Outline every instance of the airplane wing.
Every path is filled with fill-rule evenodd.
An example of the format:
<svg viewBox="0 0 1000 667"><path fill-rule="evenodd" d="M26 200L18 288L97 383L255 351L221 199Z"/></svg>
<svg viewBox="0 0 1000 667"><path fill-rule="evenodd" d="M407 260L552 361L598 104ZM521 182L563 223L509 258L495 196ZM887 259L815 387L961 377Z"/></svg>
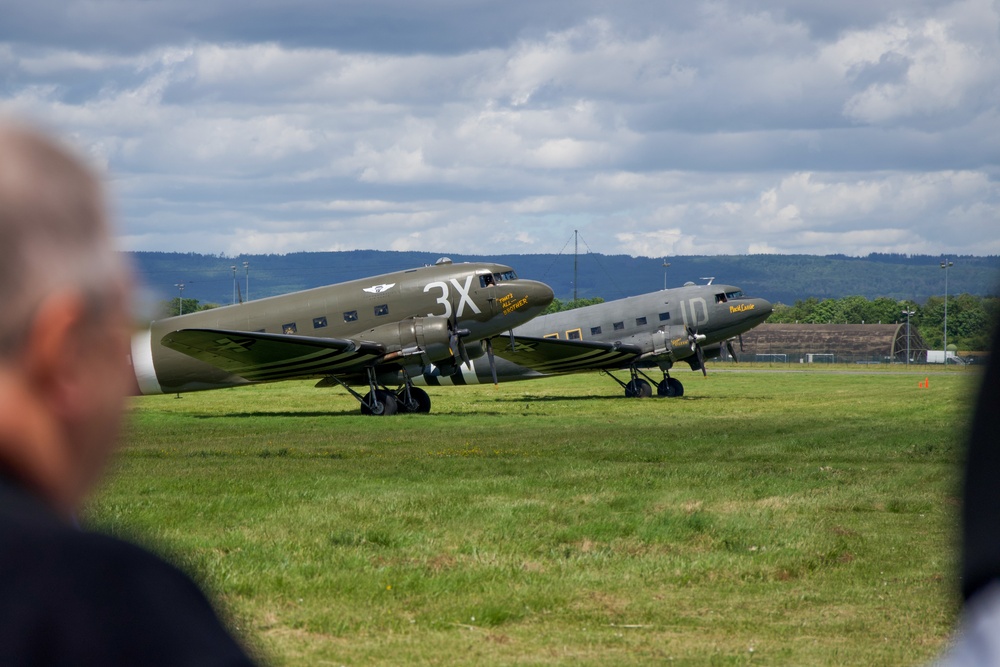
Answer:
<svg viewBox="0 0 1000 667"><path fill-rule="evenodd" d="M252 381L268 381L356 372L385 353L385 348L377 343L339 339L212 329L185 329L169 333L160 340L164 346Z"/></svg>
<svg viewBox="0 0 1000 667"><path fill-rule="evenodd" d="M642 349L637 346L592 341L551 339L522 336L514 336L515 345L513 351L506 337L498 337L494 346L494 353L501 358L546 374L568 373L577 371L620 368L626 366L642 353Z"/></svg>

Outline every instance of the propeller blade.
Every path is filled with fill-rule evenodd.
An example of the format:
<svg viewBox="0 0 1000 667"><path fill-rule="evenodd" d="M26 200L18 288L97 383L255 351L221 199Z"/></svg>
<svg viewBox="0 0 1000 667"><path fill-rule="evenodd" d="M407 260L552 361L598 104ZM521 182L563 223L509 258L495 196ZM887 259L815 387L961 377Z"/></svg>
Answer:
<svg viewBox="0 0 1000 667"><path fill-rule="evenodd" d="M486 351L489 363L494 386L498 385L497 373L494 352L493 353L492 339L488 338L486 341Z"/></svg>
<svg viewBox="0 0 1000 667"><path fill-rule="evenodd" d="M733 346L732 339L726 340L727 349L734 362L738 362L738 358L736 354Z"/></svg>
<svg viewBox="0 0 1000 667"><path fill-rule="evenodd" d="M741 353L745 352L744 342L743 341L742 334L739 334L738 338L739 340Z"/></svg>
<svg viewBox="0 0 1000 667"><path fill-rule="evenodd" d="M516 345L515 336L513 331L512 328L509 332L510 347L510 351L514 351Z"/></svg>
<svg viewBox="0 0 1000 667"><path fill-rule="evenodd" d="M463 362L469 370L472 370L472 364L466 347L464 342L459 338L458 346L459 348L461 358Z"/></svg>
<svg viewBox="0 0 1000 667"><path fill-rule="evenodd" d="M453 358L459 359L471 370L472 364L465 345L462 339L470 335L471 331L467 329L457 329L457 317L455 321L448 320L449 336L449 345Z"/></svg>
<svg viewBox="0 0 1000 667"><path fill-rule="evenodd" d="M707 370L705 364L703 351L700 345L696 345L695 348L701 371L702 371L703 375L707 377Z"/></svg>

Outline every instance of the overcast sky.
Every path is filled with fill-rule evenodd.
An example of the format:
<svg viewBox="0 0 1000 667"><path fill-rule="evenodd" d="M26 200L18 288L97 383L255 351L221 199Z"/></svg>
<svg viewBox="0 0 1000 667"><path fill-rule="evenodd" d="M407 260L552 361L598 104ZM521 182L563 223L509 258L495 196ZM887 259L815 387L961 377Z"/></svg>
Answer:
<svg viewBox="0 0 1000 667"><path fill-rule="evenodd" d="M366 248L483 254L561 251L576 229L596 252L641 255L870 252L1000 254L1000 9L994 1L891 0L685 2L564 0L290 0L0 0L0 109L67 135L109 175L124 249L237 254Z"/></svg>

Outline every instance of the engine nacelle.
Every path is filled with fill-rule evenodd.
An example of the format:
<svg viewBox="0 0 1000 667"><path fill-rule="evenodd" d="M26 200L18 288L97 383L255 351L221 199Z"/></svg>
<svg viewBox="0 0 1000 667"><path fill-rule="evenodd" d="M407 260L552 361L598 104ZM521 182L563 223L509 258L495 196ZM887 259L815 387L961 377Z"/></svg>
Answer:
<svg viewBox="0 0 1000 667"><path fill-rule="evenodd" d="M403 356L415 356L424 365L452 357L449 325L446 317L417 317L401 321L382 325L366 332L361 337L383 344L388 353L399 353Z"/></svg>

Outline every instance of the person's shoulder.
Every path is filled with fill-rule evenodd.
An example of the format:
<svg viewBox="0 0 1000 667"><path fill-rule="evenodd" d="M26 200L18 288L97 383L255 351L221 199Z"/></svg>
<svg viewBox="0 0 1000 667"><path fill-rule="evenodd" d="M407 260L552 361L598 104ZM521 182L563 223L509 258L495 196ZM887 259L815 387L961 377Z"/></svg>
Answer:
<svg viewBox="0 0 1000 667"><path fill-rule="evenodd" d="M0 630L0 637L14 645L41 639L47 655L88 655L87 662L156 665L237 665L252 664L219 619L209 601L189 576L157 555L124 540L47 521L0 520L0 526L0 574L6 592L0 595L0 629L9 620L8 631Z"/></svg>
<svg viewBox="0 0 1000 667"><path fill-rule="evenodd" d="M0 570L0 576L19 572L22 577L36 572L68 580L78 579L81 584L90 586L99 585L108 578L120 583L128 577L140 579L150 576L187 579L180 571L154 554L126 541L99 533L82 531L45 514L17 513L0 513L0 561L6 566Z"/></svg>
<svg viewBox="0 0 1000 667"><path fill-rule="evenodd" d="M250 664L248 659L218 617L213 607L202 591L190 577L172 564L152 553L129 542L97 533L83 533L76 541L80 548L74 549L77 568L84 561L78 584L86 588L80 594L95 600L102 600L120 629L112 639L128 650L137 663L152 664Z"/></svg>

